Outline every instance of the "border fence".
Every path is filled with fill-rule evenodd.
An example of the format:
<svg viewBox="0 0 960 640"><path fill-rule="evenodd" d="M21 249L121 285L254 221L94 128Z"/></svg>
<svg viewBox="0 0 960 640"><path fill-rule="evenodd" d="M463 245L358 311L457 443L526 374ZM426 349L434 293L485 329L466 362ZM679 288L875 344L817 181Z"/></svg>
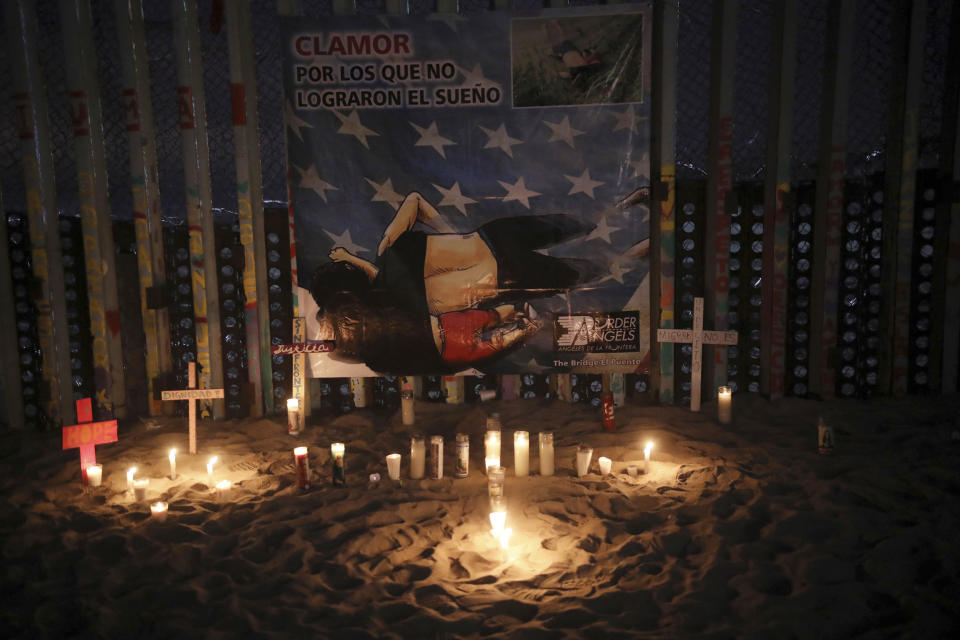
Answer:
<svg viewBox="0 0 960 640"><path fill-rule="evenodd" d="M499 9L529 12L568 5L561 0L407 0L8 0L0 17L0 86L0 314L2 418L9 427L49 428L72 422L75 398L92 396L97 419L168 413L158 391L186 387L188 363L198 362L203 386L225 388L224 399L206 407L214 418L256 416L281 412L294 390L293 354L271 354L270 345L291 343L297 314L295 232L289 207L278 15L461 13L467 30L471 13ZM651 0L654 8L651 144L651 361L649 373L627 376L627 393L648 402L687 404L692 390L690 345L657 344L657 328L691 328L694 297L706 297L705 327L738 331L739 344L706 348L703 396L728 383L738 393L823 398L956 393L960 370L960 0ZM598 405L610 381L598 374L523 375L463 379L465 402L493 389L503 398L553 397ZM314 410L343 413L357 406L349 379L323 379L306 386ZM400 380L389 376L370 381L370 406L393 408L399 403ZM423 376L416 390L426 400L444 401L447 388L443 376Z"/></svg>

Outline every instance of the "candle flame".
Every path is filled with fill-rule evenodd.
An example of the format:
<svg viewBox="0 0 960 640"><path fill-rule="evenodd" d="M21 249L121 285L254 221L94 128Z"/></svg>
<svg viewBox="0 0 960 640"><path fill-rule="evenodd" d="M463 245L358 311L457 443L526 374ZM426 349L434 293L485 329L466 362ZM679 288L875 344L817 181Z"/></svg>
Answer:
<svg viewBox="0 0 960 640"><path fill-rule="evenodd" d="M652 441L648 441L645 446L644 451L645 456L649 456L650 452L651 451L653 447L653 443Z"/></svg>
<svg viewBox="0 0 960 640"><path fill-rule="evenodd" d="M168 456L170 460L174 460L176 457L177 450L175 448L171 448L169 452Z"/></svg>
<svg viewBox="0 0 960 640"><path fill-rule="evenodd" d="M503 510L498 512L491 512L489 516L491 524L491 531L494 537L498 537L504 529L506 514Z"/></svg>
<svg viewBox="0 0 960 640"><path fill-rule="evenodd" d="M127 475L128 481L133 479L134 476L137 470L137 467L133 466L135 467L130 467L127 471Z"/></svg>
<svg viewBox="0 0 960 640"><path fill-rule="evenodd" d="M499 540L501 547L505 549L508 548L510 538L512 534L512 528L506 528L499 534Z"/></svg>
<svg viewBox="0 0 960 640"><path fill-rule="evenodd" d="M294 453L296 457L308 455L307 454L308 450L307 447L303 446L299 446L294 449Z"/></svg>
<svg viewBox="0 0 960 640"><path fill-rule="evenodd" d="M216 489L222 490L231 489L232 485L231 481L224 479L216 483Z"/></svg>

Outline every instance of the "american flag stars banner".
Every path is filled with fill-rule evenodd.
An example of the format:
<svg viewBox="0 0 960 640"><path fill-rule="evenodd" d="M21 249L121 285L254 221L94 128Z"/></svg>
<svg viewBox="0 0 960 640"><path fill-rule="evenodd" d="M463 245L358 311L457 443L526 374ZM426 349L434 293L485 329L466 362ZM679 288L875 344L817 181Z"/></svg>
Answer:
<svg viewBox="0 0 960 640"><path fill-rule="evenodd" d="M285 117L302 313L307 318L309 339L334 341L333 351L310 355L313 375L332 377L377 374L645 371L649 352L649 219L650 7L646 3L525 13L487 12L466 16L336 16L319 21L283 19Z"/></svg>

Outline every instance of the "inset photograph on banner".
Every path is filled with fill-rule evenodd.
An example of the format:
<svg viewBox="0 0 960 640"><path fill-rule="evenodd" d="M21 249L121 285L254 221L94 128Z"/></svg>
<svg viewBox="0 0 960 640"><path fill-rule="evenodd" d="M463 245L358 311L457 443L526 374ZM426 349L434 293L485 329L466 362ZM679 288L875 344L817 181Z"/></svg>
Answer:
<svg viewBox="0 0 960 640"><path fill-rule="evenodd" d="M648 36L644 29L644 15L635 13L621 13L610 15L516 18L511 23L511 71L514 107L567 106L601 104L639 103L644 101L646 71L643 56L643 39Z"/></svg>

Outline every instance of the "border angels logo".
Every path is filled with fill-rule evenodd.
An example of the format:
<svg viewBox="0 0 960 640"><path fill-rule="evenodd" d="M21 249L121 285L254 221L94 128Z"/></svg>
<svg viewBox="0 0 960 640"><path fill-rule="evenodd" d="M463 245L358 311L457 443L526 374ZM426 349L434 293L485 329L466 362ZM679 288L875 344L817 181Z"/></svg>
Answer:
<svg viewBox="0 0 960 640"><path fill-rule="evenodd" d="M560 352L625 352L639 350L639 313L635 311L623 311L621 312L595 313L560 316L556 319L554 325L554 350Z"/></svg>

